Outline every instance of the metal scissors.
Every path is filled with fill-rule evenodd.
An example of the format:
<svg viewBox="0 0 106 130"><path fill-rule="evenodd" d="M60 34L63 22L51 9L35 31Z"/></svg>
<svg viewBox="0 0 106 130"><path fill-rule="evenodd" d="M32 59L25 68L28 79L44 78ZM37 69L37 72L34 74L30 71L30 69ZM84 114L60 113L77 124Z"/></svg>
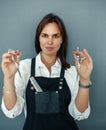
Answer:
<svg viewBox="0 0 106 130"><path fill-rule="evenodd" d="M82 62L87 58L85 57L82 58L80 55L76 55L77 57L78 62L77 71L77 79L78 79L80 71L80 66ZM77 46L76 50L80 50L79 46L78 48Z"/></svg>
<svg viewBox="0 0 106 130"><path fill-rule="evenodd" d="M16 66L18 73L21 79L21 76L22 78L19 68L19 64L17 62L17 56L15 55L13 55L13 60ZM8 50L8 54L9 52L11 55L11 51L16 51L14 50L9 48Z"/></svg>

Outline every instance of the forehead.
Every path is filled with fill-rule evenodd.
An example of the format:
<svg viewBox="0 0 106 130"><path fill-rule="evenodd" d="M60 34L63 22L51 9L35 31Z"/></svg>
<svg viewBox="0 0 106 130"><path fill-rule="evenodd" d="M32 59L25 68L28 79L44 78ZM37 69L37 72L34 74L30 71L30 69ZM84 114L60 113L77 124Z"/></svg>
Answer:
<svg viewBox="0 0 106 130"><path fill-rule="evenodd" d="M42 33L60 33L60 30L58 26L54 21L53 23L49 23L45 25L41 32Z"/></svg>

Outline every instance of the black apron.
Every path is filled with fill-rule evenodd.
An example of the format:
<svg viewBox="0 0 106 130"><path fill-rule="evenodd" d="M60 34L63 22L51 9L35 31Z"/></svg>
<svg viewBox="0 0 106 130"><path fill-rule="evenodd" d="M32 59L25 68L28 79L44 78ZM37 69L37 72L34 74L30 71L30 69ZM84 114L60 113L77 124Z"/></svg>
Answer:
<svg viewBox="0 0 106 130"><path fill-rule="evenodd" d="M26 120L24 125L23 130L78 130L78 128L73 118L69 113L68 110L68 106L71 100L71 96L69 88L64 77L64 70L62 67L60 77L58 78L54 78L38 77L34 77L40 86L42 88L43 92L36 92L36 91L30 81L29 79L29 81L26 90L26 95L27 111L27 115ZM31 70L31 76L35 76L35 58L32 59Z"/></svg>

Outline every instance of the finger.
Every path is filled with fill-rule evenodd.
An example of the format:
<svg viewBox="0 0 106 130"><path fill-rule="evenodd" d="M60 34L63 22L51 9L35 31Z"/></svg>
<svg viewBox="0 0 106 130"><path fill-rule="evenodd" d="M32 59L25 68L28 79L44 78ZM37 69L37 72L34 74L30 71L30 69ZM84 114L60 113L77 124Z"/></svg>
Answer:
<svg viewBox="0 0 106 130"><path fill-rule="evenodd" d="M86 55L88 62L89 60L89 63L93 64L93 63L92 59L90 55L86 49L83 50L85 57Z"/></svg>
<svg viewBox="0 0 106 130"><path fill-rule="evenodd" d="M22 54L22 51L19 51L17 57L17 61L19 64L20 60Z"/></svg>
<svg viewBox="0 0 106 130"><path fill-rule="evenodd" d="M78 50L74 51L74 54L76 55L76 59L78 55L79 59L82 57L82 58L85 57L83 51Z"/></svg>
<svg viewBox="0 0 106 130"><path fill-rule="evenodd" d="M6 61L10 62L8 61L12 61L12 56L10 54L6 53L5 52L2 56L2 62Z"/></svg>
<svg viewBox="0 0 106 130"><path fill-rule="evenodd" d="M23 53L19 50L9 50L8 53L12 56L12 60L18 63L19 63L20 59L20 57L22 54Z"/></svg>
<svg viewBox="0 0 106 130"><path fill-rule="evenodd" d="M75 62L76 68L79 72L80 66L79 59L75 53L74 55Z"/></svg>

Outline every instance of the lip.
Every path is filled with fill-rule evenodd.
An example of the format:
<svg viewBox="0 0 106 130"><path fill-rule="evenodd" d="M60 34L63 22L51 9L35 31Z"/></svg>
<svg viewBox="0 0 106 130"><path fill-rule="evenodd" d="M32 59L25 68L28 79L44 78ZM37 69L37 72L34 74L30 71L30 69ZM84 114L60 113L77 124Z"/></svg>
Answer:
<svg viewBox="0 0 106 130"><path fill-rule="evenodd" d="M49 51L52 51L53 49L53 47L47 47L45 48Z"/></svg>

